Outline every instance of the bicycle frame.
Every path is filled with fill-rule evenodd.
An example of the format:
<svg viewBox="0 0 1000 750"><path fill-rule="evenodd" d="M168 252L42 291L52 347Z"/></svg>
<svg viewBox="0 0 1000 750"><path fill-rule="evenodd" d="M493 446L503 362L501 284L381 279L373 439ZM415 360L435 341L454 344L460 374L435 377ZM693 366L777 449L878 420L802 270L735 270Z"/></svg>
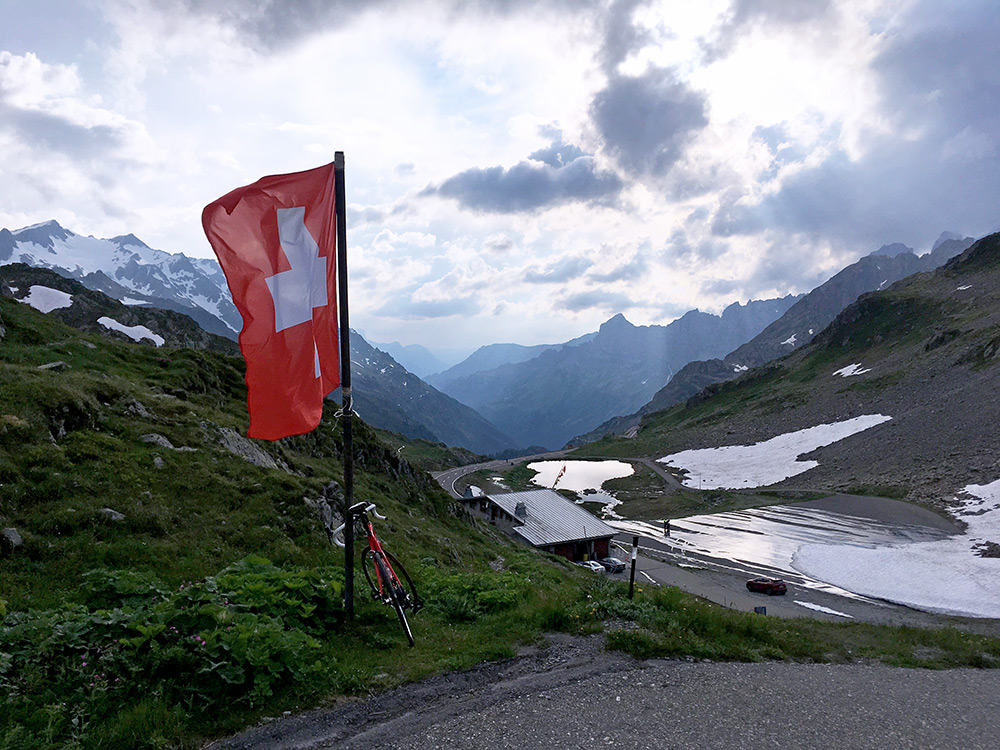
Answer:
<svg viewBox="0 0 1000 750"><path fill-rule="evenodd" d="M367 514L367 508L363 508L356 512L365 528L367 536L369 549L372 553L380 555L385 565L386 571L376 564L375 569L379 595L384 603L392 603L386 590L389 586L396 592L398 597L402 593L402 606L409 606L409 596L394 569L388 557L375 533L373 525ZM389 579L384 581L384 576Z"/></svg>
<svg viewBox="0 0 1000 750"><path fill-rule="evenodd" d="M339 546L344 546L341 536L346 523L356 520L364 527L368 542L368 547L362 558L362 569L371 589L372 597L394 608L410 646L414 645L413 635L403 610L410 609L416 614L422 605L413 582L397 558L383 548L375 532L369 513L380 519L386 518L377 513L374 504L362 502L348 508L348 519L335 530L327 526L327 532L333 542ZM374 577L370 572L369 567L374 568Z"/></svg>

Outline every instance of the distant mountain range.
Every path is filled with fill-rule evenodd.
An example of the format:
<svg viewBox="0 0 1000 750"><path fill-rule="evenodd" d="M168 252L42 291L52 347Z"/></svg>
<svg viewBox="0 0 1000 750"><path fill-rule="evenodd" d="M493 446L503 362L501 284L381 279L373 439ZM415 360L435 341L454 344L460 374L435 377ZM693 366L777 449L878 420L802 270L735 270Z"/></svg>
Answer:
<svg viewBox="0 0 1000 750"><path fill-rule="evenodd" d="M402 434L412 438L420 438L453 446L461 446L480 454L497 453L514 446L515 442L473 409L429 385L395 361L392 357L370 345L359 333L351 331L352 368L351 372L355 411L370 425ZM332 396L340 400L339 389Z"/></svg>
<svg viewBox="0 0 1000 750"><path fill-rule="evenodd" d="M483 346L461 362L443 371L428 377L427 381L438 388L445 389L451 384L464 378L504 366L529 361L547 351L557 350L570 346L574 346L592 340L598 333L594 332L560 344L526 346L512 343L500 343Z"/></svg>
<svg viewBox="0 0 1000 750"><path fill-rule="evenodd" d="M433 373L445 363L424 347L393 344L369 345L359 333L351 336L356 409L374 426L487 454L509 453L535 446L554 448L637 427L640 417L802 347L861 294L913 273L934 268L972 243L944 235L932 252L919 258L905 245L888 245L844 270L806 296L733 304L719 316L693 310L667 326L634 326L621 315L614 316L597 331L566 342L539 346L496 344L483 347L458 364ZM27 268L48 269L89 289L91 294L51 278L43 285L74 296L74 305L53 313L76 326L118 337L129 327L149 328L168 345L236 351L233 341L243 325L217 262L154 250L131 234L102 240L78 235L52 221L13 231L0 230L0 264L18 264L13 288L40 283ZM114 321L117 332L97 322L102 317ZM215 336L201 336L197 326ZM187 315L199 325L187 324ZM426 383L415 372L426 374Z"/></svg>
<svg viewBox="0 0 1000 750"><path fill-rule="evenodd" d="M153 249L131 234L105 239L79 235L65 229L55 220L13 231L0 228L0 264L20 263L51 269L64 276L78 280L87 288L101 292L129 306L147 306L176 311L188 315L208 332L234 339L242 327L242 319L231 299L225 277L218 263L214 260L191 258L180 253L172 254Z"/></svg>
<svg viewBox="0 0 1000 750"><path fill-rule="evenodd" d="M385 343L370 341L369 343L375 348L389 355L398 363L414 374L426 380L428 376L445 370L448 366L445 362L427 348L417 344L409 345L403 345L397 342Z"/></svg>
<svg viewBox="0 0 1000 750"><path fill-rule="evenodd" d="M590 432L576 436L572 441L578 444L592 441L609 434L622 435L635 430L643 416L664 409L693 397L708 386L736 378L748 370L778 359L807 344L833 321L838 314L862 294L884 288L915 273L932 271L967 249L974 241L972 237L959 238L951 233L944 233L929 253L917 257L912 249L899 243L884 246L848 266L792 305L786 312L757 335L719 359L694 360L687 364L641 408L631 414L614 417Z"/></svg>
<svg viewBox="0 0 1000 750"><path fill-rule="evenodd" d="M467 361L429 379L444 392L475 409L504 432L512 436L518 446L536 445L554 449L562 447L574 436L614 416L631 412L646 402L688 361L722 354L757 334L798 300L791 295L786 298L731 305L719 316L692 310L667 326L634 326L620 314L603 323L598 332L560 345L545 347L490 347L476 353ZM483 369L498 361L503 363L490 369Z"/></svg>

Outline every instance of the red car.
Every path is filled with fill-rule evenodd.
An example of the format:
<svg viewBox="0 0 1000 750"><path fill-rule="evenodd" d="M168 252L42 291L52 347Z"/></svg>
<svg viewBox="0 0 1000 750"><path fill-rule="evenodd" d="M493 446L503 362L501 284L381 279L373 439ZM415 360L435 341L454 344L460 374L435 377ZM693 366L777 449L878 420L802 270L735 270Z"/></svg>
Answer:
<svg viewBox="0 0 1000 750"><path fill-rule="evenodd" d="M746 586L749 591L753 592L764 593L770 595L784 595L787 591L787 587L784 581L778 579L763 577L759 577L747 581Z"/></svg>

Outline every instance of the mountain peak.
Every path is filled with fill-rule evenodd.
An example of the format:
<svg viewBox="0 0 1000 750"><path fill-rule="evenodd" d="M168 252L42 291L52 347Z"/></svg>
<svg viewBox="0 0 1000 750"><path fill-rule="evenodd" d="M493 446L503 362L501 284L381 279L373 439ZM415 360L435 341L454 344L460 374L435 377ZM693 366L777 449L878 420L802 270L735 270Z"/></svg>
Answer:
<svg viewBox="0 0 1000 750"><path fill-rule="evenodd" d="M54 219L49 221L29 226L12 232L18 242L30 242L50 249L54 248L55 239L65 240L74 234L65 229Z"/></svg>
<svg viewBox="0 0 1000 750"><path fill-rule="evenodd" d="M114 237L109 239L109 241L115 243L119 248L123 249L127 246L137 246L141 248L152 249L133 234L128 234Z"/></svg>
<svg viewBox="0 0 1000 750"><path fill-rule="evenodd" d="M872 255L892 257L905 253L911 253L915 254L913 249L902 243L897 243L886 244L869 254Z"/></svg>
<svg viewBox="0 0 1000 750"><path fill-rule="evenodd" d="M957 233L949 231L944 231L933 244L932 251L937 249L939 246L948 241L957 240L962 240L963 236Z"/></svg>
<svg viewBox="0 0 1000 750"><path fill-rule="evenodd" d="M626 319L622 313L618 313L600 326L599 333L612 333L635 328L636 327Z"/></svg>

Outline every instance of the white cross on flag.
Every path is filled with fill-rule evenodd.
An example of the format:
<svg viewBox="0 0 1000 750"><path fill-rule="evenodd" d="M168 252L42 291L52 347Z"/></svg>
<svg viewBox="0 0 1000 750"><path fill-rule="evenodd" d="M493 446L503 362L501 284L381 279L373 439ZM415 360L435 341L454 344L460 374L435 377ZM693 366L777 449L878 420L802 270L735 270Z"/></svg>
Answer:
<svg viewBox="0 0 1000 750"><path fill-rule="evenodd" d="M337 266L334 163L303 172L265 177L250 185L238 188L206 206L202 218L204 230L225 274L234 301L244 321L238 341L245 359L250 421L248 436L272 440L313 430L321 420L324 397L340 385L336 270Z"/></svg>

